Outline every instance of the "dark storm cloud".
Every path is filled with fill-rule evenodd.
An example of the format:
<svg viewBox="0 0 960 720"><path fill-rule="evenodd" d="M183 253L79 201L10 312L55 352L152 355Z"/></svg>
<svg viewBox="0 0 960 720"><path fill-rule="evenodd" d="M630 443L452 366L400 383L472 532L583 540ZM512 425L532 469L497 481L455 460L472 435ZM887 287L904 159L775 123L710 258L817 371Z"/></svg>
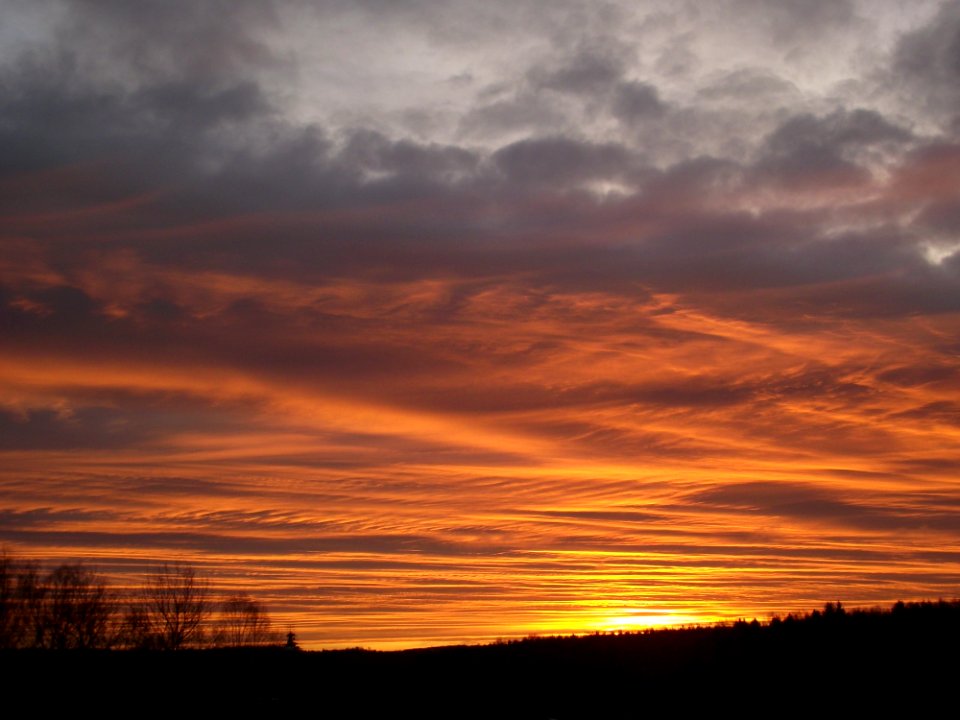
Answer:
<svg viewBox="0 0 960 720"><path fill-rule="evenodd" d="M125 242L152 261L171 264L268 271L350 274L371 266L427 273L431 268L480 273L533 268L547 280L564 282L591 267L598 287L631 274L666 290L700 287L763 287L822 282L893 270L925 273L919 254L906 238L848 235L817 241L806 214L752 217L696 207L698 189L715 187L718 177L707 158L695 174L687 161L652 175L625 144L537 133L532 109L530 137L496 148L487 158L474 149L395 138L358 127L337 141L318 127L297 127L281 120L251 66L269 65L269 54L248 30L232 39L204 13L175 41L181 18L156 5L160 40L135 63L137 83L100 88L74 82L44 64L11 66L4 77L12 101L0 142L8 152L10 172L107 161L112 164L98 174L104 200L115 198L120 189L157 190L161 195L128 213L124 222L158 227L237 214L383 208L350 218L331 216L291 224L283 219L237 224L222 236L214 227L172 231L162 243ZM758 166L732 169L744 191L763 184L866 185L871 174L858 163L865 151L909 143L910 133L872 110L794 115L768 136ZM627 79L619 50L604 54L590 47L564 62L528 74L533 109L544 101L536 93L604 94L621 120L660 115L665 108L654 85ZM545 216L564 217L562 233L578 239L612 225L655 223L660 228L627 247L584 247L583 252L489 245L491 238L506 241L517 232L540 234L545 242L558 226ZM600 204L581 198L544 214L532 200L544 189L562 193L599 180L619 182L640 190L638 201ZM130 52L142 29L121 6L99 8L120 37L129 26L129 42L118 39L111 52ZM84 182L64 189L63 206L88 202L98 183ZM211 55L180 57L171 51L204 35L210 33ZM887 295L905 310L926 299L911 293L912 279ZM926 295L944 298L936 307L949 307L949 265L940 290ZM931 221L946 222L950 212L929 210ZM160 308L158 298L143 298L142 311ZM691 202L674 213L664 209L686 198ZM163 48L171 52L164 62L152 56ZM468 242L449 243L452 233ZM493 208L502 221L490 224ZM261 138L252 146L241 139ZM185 310L168 304L169 313Z"/></svg>
<svg viewBox="0 0 960 720"><path fill-rule="evenodd" d="M200 87L163 85L144 88L128 94L113 90L84 93L45 87L46 78L35 82L30 74L5 81L17 85L7 106L6 122L0 126L0 150L8 160L2 167L12 191L5 194L0 206L9 214L31 211L45 215L25 218L34 234L40 229L81 230L114 226L165 226L191 216L210 216L245 206L239 197L229 197L229 190L244 191L252 184L243 174L244 166L232 148L231 126L258 118L268 111L256 85L244 83L210 91ZM214 193L218 178L203 166L226 164L236 167L234 178ZM109 205L142 194L154 194L141 205L128 211ZM71 219L67 213L101 203L102 211L99 216L87 212ZM280 160L290 144L290 140L274 149ZM19 218L13 217L7 226L16 229ZM270 170L269 160L257 170ZM42 172L60 174L45 178Z"/></svg>
<svg viewBox="0 0 960 720"><path fill-rule="evenodd" d="M772 153L793 153L816 146L823 146L840 151L883 143L899 144L912 138L910 133L888 121L876 111L857 109L853 111L836 111L820 118L810 114L798 115L786 121L767 139L767 145Z"/></svg>
<svg viewBox="0 0 960 720"><path fill-rule="evenodd" d="M96 511L80 509L62 509L47 507L20 510L0 509L0 527L12 530L20 530L53 525L61 523L69 524L84 523L101 523L117 519L119 514L112 511Z"/></svg>
<svg viewBox="0 0 960 720"><path fill-rule="evenodd" d="M946 474L950 477L955 477L958 470L960 470L960 461L956 457L940 456L928 456L930 457L902 460L897 461L894 465L900 470L905 473L909 473L922 474L930 472L942 472Z"/></svg>
<svg viewBox="0 0 960 720"><path fill-rule="evenodd" d="M129 69L142 77L189 80L205 84L236 76L280 61L259 36L276 25L275 3L252 0L215 0L199 3L188 0L146 0L134 6L121 0L80 0L66 3L48 2L53 8L62 5L66 11L58 26L58 48L82 62L121 58L129 64Z"/></svg>
<svg viewBox="0 0 960 720"><path fill-rule="evenodd" d="M555 68L536 68L530 72L529 82L536 87L566 93L581 95L596 95L604 92L620 80L625 71L624 58L610 47L585 49Z"/></svg>
<svg viewBox="0 0 960 720"><path fill-rule="evenodd" d="M474 173L480 161L475 153L455 146L425 145L407 140L393 141L379 133L367 130L360 130L350 135L338 157L338 164L348 171L398 175L410 181L418 177L447 183L456 181Z"/></svg>
<svg viewBox="0 0 960 720"><path fill-rule="evenodd" d="M241 555L253 553L317 553L344 552L410 555L424 554L459 557L475 555L479 552L495 553L509 548L479 543L460 543L444 541L431 536L396 534L341 534L325 536L307 536L290 538L273 536L237 535L215 532L164 531L115 533L95 531L41 530L4 526L0 531L0 540L26 545L62 544L84 549L107 548L133 548L171 553L187 550L200 550L228 555Z"/></svg>
<svg viewBox="0 0 960 720"><path fill-rule="evenodd" d="M441 410L473 412L511 412L548 409L633 405L663 408L702 408L725 407L749 402L756 397L757 389L736 384L725 385L708 381L667 381L645 385L622 385L608 382L577 385L568 389L556 389L537 384L518 386L501 386L496 394L482 388L462 388L452 395L448 392L408 392L401 395L409 405Z"/></svg>
<svg viewBox="0 0 960 720"><path fill-rule="evenodd" d="M820 487L786 483L740 483L697 492L687 499L711 511L729 508L745 511L755 511L797 520L831 524L875 531L918 529L940 530L954 532L960 531L960 519L949 503L939 511L931 505L931 498L919 497L922 502L921 508L913 511L902 506L897 509L847 499L835 492Z"/></svg>
<svg viewBox="0 0 960 720"><path fill-rule="evenodd" d="M147 504L162 506L167 498L184 497L199 497L214 501L224 498L240 498L250 496L260 496L261 488L241 485L224 478L211 479L197 476L187 477L168 476L158 477L143 477L123 477L115 478L112 483L118 496L128 495L133 498L149 498Z"/></svg>
<svg viewBox="0 0 960 720"><path fill-rule="evenodd" d="M74 448L122 448L143 442L148 433L139 416L131 418L125 413L115 411L109 408L83 407L66 415L49 410L33 410L20 415L0 412L0 450L58 450Z"/></svg>
<svg viewBox="0 0 960 720"><path fill-rule="evenodd" d="M656 542L618 542L606 534L556 536L554 547L597 552L620 553L635 553L671 556L680 554L687 555L695 551L697 555L724 559L723 563L705 561L701 564L707 567L739 565L742 559L754 558L782 563L801 559L850 560L857 562L884 562L888 557L885 553L866 546L860 547L852 546L845 548L811 547L800 548L765 546L760 548L738 544L724 544L722 536L719 543L703 546L694 546L682 543ZM724 582L735 584L742 582L732 578L726 581L714 578L710 582L711 587L717 587ZM697 559L686 559L684 565L698 566L702 563ZM672 584L672 579L664 579L663 584ZM653 584L657 580L649 579L644 584ZM771 584L776 584L776 580L771 580Z"/></svg>
<svg viewBox="0 0 960 720"><path fill-rule="evenodd" d="M733 5L741 11L755 16L770 35L773 42L780 44L797 42L821 35L825 31L836 32L858 22L856 4L851 0L786 0L774 2L763 0L734 0Z"/></svg>
<svg viewBox="0 0 960 720"><path fill-rule="evenodd" d="M891 368L879 374L878 378L884 381L907 387L920 386L948 381L960 382L960 369L952 365L903 365Z"/></svg>
<svg viewBox="0 0 960 720"><path fill-rule="evenodd" d="M857 163L865 152L877 147L901 145L910 139L910 133L888 121L874 111L860 109L852 112L838 111L824 117L805 114L791 118L778 127L766 140L764 156L757 166L763 181L787 184L815 184L822 187L842 185L866 185L870 178L869 172Z"/></svg>
<svg viewBox="0 0 960 720"><path fill-rule="evenodd" d="M668 520L667 516L658 513L638 511L594 511L584 510L582 511L544 511L538 514L550 518L578 520L590 520L609 521L629 523L639 523L661 522Z"/></svg>
<svg viewBox="0 0 960 720"><path fill-rule="evenodd" d="M275 370L292 375L322 375L335 371L366 378L385 373L428 373L456 369L458 362L424 355L417 347L400 344L392 347L389 357L384 357L382 342L366 334L389 327L390 320L349 323L342 319L314 312L307 306L294 313L255 308L255 303L241 302L231 304L218 313L204 317L189 315L168 300L155 300L137 305L139 314L123 318L111 318L102 312L102 307L77 288L60 287L25 295L38 304L30 311L8 304L0 317L9 346L60 348L76 343L75 357L153 357L185 362L221 359L265 371ZM320 333L307 344L314 345L314 353L304 356L304 341L298 338L284 339L284 334L297 325L304 329ZM277 331L272 342L250 348L244 330L257 327L264 336L274 334L264 328L265 323ZM81 347L89 339L96 339L96 343Z"/></svg>
<svg viewBox="0 0 960 720"><path fill-rule="evenodd" d="M895 417L917 418L918 419L929 420L952 425L960 426L960 403L952 401L935 401L913 409L895 414Z"/></svg>
<svg viewBox="0 0 960 720"><path fill-rule="evenodd" d="M592 144L561 137L548 137L520 141L501 148L493 154L492 159L496 166L506 174L511 183L521 187L528 187L546 184L556 189L562 189L567 185L593 179L621 180L631 169L631 155L623 146L615 144Z"/></svg>
<svg viewBox="0 0 960 720"><path fill-rule="evenodd" d="M167 148L175 154L195 152L204 146L206 131L265 112L269 106L256 81L258 67L271 63L268 51L245 29L250 20L264 21L271 13L268 5L255 3L148 2L133 7L123 2L42 3L37 7L49 9L54 25L50 46L30 47L21 58L8 58L0 78L3 90L5 122L0 127L0 141L7 171L19 171L84 160L115 160L119 157L152 158Z"/></svg>
<svg viewBox="0 0 960 720"><path fill-rule="evenodd" d="M633 52L629 45L607 36L581 39L575 52L558 58L547 58L536 63L513 84L499 84L488 89L489 96L463 118L461 127L468 137L507 131L523 131L533 135L547 135L559 132L573 133L585 122L608 116L630 123L660 117L667 109L653 81L636 79L630 69Z"/></svg>
<svg viewBox="0 0 960 720"><path fill-rule="evenodd" d="M463 117L460 122L461 132L468 138L481 138L494 137L505 132L521 132L525 134L534 134L543 128L563 127L565 120L564 114L551 98L530 92L521 92L516 95L494 99L481 104Z"/></svg>
<svg viewBox="0 0 960 720"><path fill-rule="evenodd" d="M9 306L5 307L4 324L12 329L21 324L29 317L39 315L48 326L54 329L69 330L75 328L82 332L88 328L82 327L96 321L93 319L102 313L102 305L79 288L66 285L58 285L50 287L43 287L28 296L36 304L34 312L26 312L18 308Z"/></svg>
<svg viewBox="0 0 960 720"><path fill-rule="evenodd" d="M945 120L947 125L960 114L960 85L956 82L960 72L960 8L955 3L943 2L938 13L930 23L902 37L896 47L889 76L884 79L891 85L890 90L910 104L920 104L928 111Z"/></svg>
<svg viewBox="0 0 960 720"><path fill-rule="evenodd" d="M723 73L718 77L711 78L709 83L697 93L702 97L709 100L720 100L736 102L747 102L759 100L770 103L779 103L797 97L800 92L796 85L765 70L752 68L740 69Z"/></svg>
<svg viewBox="0 0 960 720"><path fill-rule="evenodd" d="M918 223L940 233L951 234L960 232L960 200L932 202L918 217Z"/></svg>
<svg viewBox="0 0 960 720"><path fill-rule="evenodd" d="M607 113L627 124L659 117L668 110L655 84L631 78L629 70L630 50L605 38L581 49L578 53L554 66L536 66L528 74L526 80L527 90L513 101L519 103L525 100L533 106L544 102L542 92L549 91L575 97L585 102L584 109L590 115Z"/></svg>
<svg viewBox="0 0 960 720"><path fill-rule="evenodd" d="M659 97L659 93L656 87L648 83L633 81L627 81L619 84L614 92L613 103L613 113L617 118L626 123L646 118L660 116L665 110L665 106Z"/></svg>

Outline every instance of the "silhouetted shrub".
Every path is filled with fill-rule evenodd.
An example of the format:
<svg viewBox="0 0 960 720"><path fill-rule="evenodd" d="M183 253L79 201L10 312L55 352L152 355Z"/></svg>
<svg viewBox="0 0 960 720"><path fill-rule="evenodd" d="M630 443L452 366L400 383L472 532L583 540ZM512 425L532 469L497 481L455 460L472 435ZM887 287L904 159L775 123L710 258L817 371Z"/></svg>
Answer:
<svg viewBox="0 0 960 720"><path fill-rule="evenodd" d="M229 597L221 603L219 616L215 625L214 636L214 644L220 647L234 647L276 645L280 640L278 633L274 632L269 617L263 604L243 594L237 594Z"/></svg>
<svg viewBox="0 0 960 720"><path fill-rule="evenodd" d="M4 553L0 561L0 648L99 649L110 647L116 639L116 615L118 604L101 576L80 564L63 564L41 578L39 565L32 562L19 561Z"/></svg>
<svg viewBox="0 0 960 720"><path fill-rule="evenodd" d="M100 576L81 565L59 565L44 580L42 625L43 647L60 650L71 649L100 649L110 647L115 639L115 625L113 621L117 611L117 604Z"/></svg>

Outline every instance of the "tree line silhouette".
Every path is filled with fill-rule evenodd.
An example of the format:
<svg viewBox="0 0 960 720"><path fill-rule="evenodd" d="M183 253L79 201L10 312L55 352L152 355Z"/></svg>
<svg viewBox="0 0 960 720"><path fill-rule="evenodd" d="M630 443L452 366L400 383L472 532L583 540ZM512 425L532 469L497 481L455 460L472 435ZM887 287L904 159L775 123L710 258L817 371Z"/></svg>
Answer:
<svg viewBox="0 0 960 720"><path fill-rule="evenodd" d="M192 566L181 563L166 563L154 570L137 590L124 592L111 588L101 574L82 564L61 564L45 574L38 563L15 558L5 552L0 555L0 649L90 650L116 648L170 650L209 647L245 647L278 645L280 641L264 605L246 594L232 594L225 597L215 597L206 578L199 576Z"/></svg>
<svg viewBox="0 0 960 720"><path fill-rule="evenodd" d="M45 708L75 713L78 698L108 698L115 707L140 707L147 697L153 711L183 714L184 708L219 716L227 712L316 715L330 708L349 708L360 716L579 718L648 716L663 714L717 714L718 708L735 710L735 717L773 714L785 709L801 716L890 714L890 707L904 707L913 716L934 716L955 701L960 641L960 601L898 602L887 608L847 608L837 601L810 612L723 624L582 635L531 637L482 645L463 645L385 652L359 649L288 652L280 645L251 652L230 649L199 652L35 652L0 649L0 676L13 694L44 698ZM56 634L70 638L61 646L76 647L99 634L75 629L108 627L99 648L232 647L245 641L224 633L224 618L248 605L212 601L207 585L188 566L170 565L156 569L135 592L114 592L114 609L107 621L78 601L79 612L65 613L57 595L64 586L98 587L98 583L63 582L78 566L41 576L36 564L7 562L3 574L2 631L10 637L10 621L26 617L26 627L35 633L37 625L20 611L62 613L60 620L44 619L41 644L18 628L18 647L57 647ZM12 614L10 599L18 595L17 573L34 573L38 584L53 587L44 604L28 603ZM209 609L199 623L192 622L201 596ZM83 592L78 595L97 605L98 592ZM81 567L86 578L97 575ZM22 589L35 587L28 578Z"/></svg>

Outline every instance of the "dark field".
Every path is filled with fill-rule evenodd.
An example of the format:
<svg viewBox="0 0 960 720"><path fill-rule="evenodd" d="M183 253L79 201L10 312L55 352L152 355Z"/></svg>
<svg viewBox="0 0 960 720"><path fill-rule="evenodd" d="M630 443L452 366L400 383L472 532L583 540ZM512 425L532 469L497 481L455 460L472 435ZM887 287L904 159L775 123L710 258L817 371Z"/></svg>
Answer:
<svg viewBox="0 0 960 720"><path fill-rule="evenodd" d="M762 624L741 622L731 626L659 630L641 633L539 638L482 646L455 646L395 652L352 650L308 652L278 648L162 651L6 651L2 656L6 696L23 696L28 705L61 711L78 708L136 712L157 711L179 715L216 714L222 712L293 713L305 717L426 717L645 717L652 713L729 710L736 712L815 715L901 708L912 713L933 711L941 701L953 708L960 664L960 602L896 604L891 610L847 611L831 604L823 611Z"/></svg>

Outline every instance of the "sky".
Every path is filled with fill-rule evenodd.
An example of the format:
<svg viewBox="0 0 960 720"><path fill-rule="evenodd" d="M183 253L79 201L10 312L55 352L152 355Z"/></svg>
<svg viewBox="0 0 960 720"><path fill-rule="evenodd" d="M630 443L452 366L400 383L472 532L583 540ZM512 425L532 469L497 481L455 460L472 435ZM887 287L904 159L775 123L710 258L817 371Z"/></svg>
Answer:
<svg viewBox="0 0 960 720"><path fill-rule="evenodd" d="M257 0L0 0L0 542L10 553L51 563L84 560L123 588L166 559L192 563L223 591L247 589L308 647L401 647L771 616L840 600L849 606L960 596L960 3L833 0L599 1Z"/></svg>

